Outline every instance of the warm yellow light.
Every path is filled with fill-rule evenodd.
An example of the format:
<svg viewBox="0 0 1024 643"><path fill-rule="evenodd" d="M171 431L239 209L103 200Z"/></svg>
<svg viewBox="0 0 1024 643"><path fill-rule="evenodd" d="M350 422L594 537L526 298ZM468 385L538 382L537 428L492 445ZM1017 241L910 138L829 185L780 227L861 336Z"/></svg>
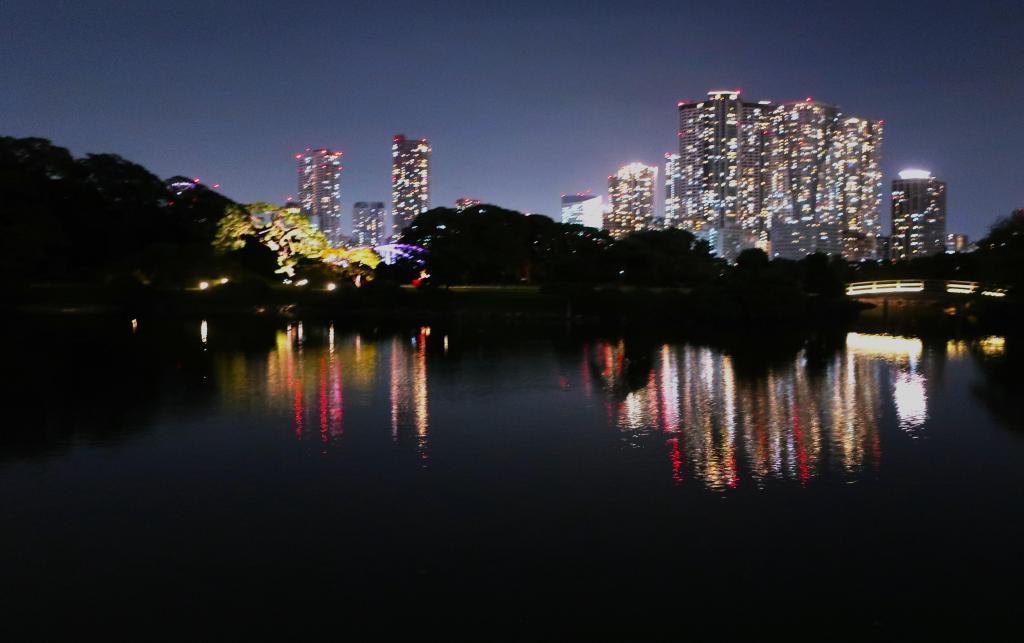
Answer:
<svg viewBox="0 0 1024 643"><path fill-rule="evenodd" d="M205 281L200 281L202 282L199 282L198 286L200 290L204 290L208 289L210 285L209 282Z"/></svg>
<svg viewBox="0 0 1024 643"><path fill-rule="evenodd" d="M979 340L978 345L982 353L988 356L995 356L1002 355L1005 351L1005 345L1006 341L1004 337L998 336L990 336Z"/></svg>
<svg viewBox="0 0 1024 643"><path fill-rule="evenodd" d="M225 284L229 283L229 278L225 277L222 277L220 280L220 284Z"/></svg>
<svg viewBox="0 0 1024 643"><path fill-rule="evenodd" d="M330 283L326 284L326 290L330 291L334 291L337 287L338 286L334 283Z"/></svg>
<svg viewBox="0 0 1024 643"><path fill-rule="evenodd" d="M847 349L861 354L887 356L898 355L915 356L920 354L923 349L923 342L919 339L888 335L852 333L848 333L846 340Z"/></svg>
<svg viewBox="0 0 1024 643"><path fill-rule="evenodd" d="M302 279L294 283L297 286L304 286L308 284L308 279Z"/></svg>

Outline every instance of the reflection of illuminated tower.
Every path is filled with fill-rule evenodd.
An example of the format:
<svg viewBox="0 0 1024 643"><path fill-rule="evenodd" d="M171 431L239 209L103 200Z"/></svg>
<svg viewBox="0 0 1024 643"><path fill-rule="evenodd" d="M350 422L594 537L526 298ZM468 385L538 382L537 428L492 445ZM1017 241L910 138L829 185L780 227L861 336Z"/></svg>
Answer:
<svg viewBox="0 0 1024 643"><path fill-rule="evenodd" d="M890 357L910 360L910 372L897 371L894 394L901 426L909 429L923 417L923 396L913 363L920 350L920 341L851 334L846 352L835 355L819 377L810 377L802 364L805 356L797 353L789 366L780 367L758 379L737 378L731 358L710 348L663 346L657 353L658 363L650 372L645 385L631 384L624 343L600 343L589 358L609 398L609 419L632 441L642 442L658 434L671 436L664 442L673 479L678 483L692 476L712 490L723 491L738 486L745 475L760 485L771 479L788 479L805 483L820 474L826 464L840 475L855 474L870 462L879 463L880 449L877 419L881 401L880 373Z"/></svg>
<svg viewBox="0 0 1024 643"><path fill-rule="evenodd" d="M946 183L933 178L929 172L922 170L906 170L899 173L899 178L892 182L892 233L890 241L890 251L893 260L902 260L914 257L934 255L945 252L946 205Z"/></svg>
<svg viewBox="0 0 1024 643"><path fill-rule="evenodd" d="M329 150L325 148L314 150L307 148L304 152L295 155L298 165L298 179L299 199L303 213L309 217L314 226L325 234L332 245L339 245L343 239L341 191L342 152Z"/></svg>
<svg viewBox="0 0 1024 643"><path fill-rule="evenodd" d="M611 211L604 223L604 227L614 238L621 238L631 233L650 229L654 218L655 208L655 188L657 181L658 167L633 163L621 168L616 175L609 176L609 196Z"/></svg>
<svg viewBox="0 0 1024 643"><path fill-rule="evenodd" d="M403 135L398 135L393 138L392 155L392 214L394 235L399 236L402 230L410 225L416 216L428 210L430 206L430 193L429 189L431 148L427 139L408 139Z"/></svg>
<svg viewBox="0 0 1024 643"><path fill-rule="evenodd" d="M415 339L415 347L411 352L404 344L396 339L392 341L390 363L390 380L392 436L397 440L402 432L411 427L414 431L421 458L426 459L428 420L426 342L430 329L424 326Z"/></svg>

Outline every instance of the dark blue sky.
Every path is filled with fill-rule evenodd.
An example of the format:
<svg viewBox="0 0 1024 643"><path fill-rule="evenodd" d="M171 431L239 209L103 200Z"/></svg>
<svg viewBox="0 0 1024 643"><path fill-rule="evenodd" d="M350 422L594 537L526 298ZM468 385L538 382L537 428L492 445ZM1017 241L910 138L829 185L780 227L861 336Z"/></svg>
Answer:
<svg viewBox="0 0 1024 643"><path fill-rule="evenodd" d="M587 189L606 191L606 176L627 161L659 162L676 145L676 102L718 88L740 88L748 98L786 100L808 97L839 104L848 113L885 119L885 189L898 169L923 166L949 182L950 229L978 235L997 217L1024 205L1024 1L932 2L572 2L521 0L517 2L192 2L0 0L0 134L44 136L76 152L114 151L165 176L178 173L201 177L238 201L280 200L296 191L293 152L307 146L331 146L345 150L344 201L389 200L390 139L395 133L430 137L434 150L433 203L447 206L463 193L511 208L557 215L559 194Z"/></svg>

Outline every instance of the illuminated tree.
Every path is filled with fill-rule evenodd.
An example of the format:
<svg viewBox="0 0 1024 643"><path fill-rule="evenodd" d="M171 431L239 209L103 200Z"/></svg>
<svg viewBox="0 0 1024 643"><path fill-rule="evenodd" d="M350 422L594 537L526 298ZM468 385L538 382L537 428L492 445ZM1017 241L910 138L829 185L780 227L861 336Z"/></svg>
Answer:
<svg viewBox="0 0 1024 643"><path fill-rule="evenodd" d="M225 214L218 224L217 230L213 242L214 247L221 252L228 252L242 249L245 245L247 237L254 237L258 234L257 220L246 207L231 204L226 210Z"/></svg>

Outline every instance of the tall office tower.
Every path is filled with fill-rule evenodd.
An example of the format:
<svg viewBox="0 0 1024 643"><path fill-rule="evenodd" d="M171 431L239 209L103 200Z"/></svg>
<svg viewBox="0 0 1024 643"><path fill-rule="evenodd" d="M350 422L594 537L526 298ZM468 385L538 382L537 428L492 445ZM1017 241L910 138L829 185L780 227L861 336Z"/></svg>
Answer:
<svg viewBox="0 0 1024 643"><path fill-rule="evenodd" d="M681 223L681 199L680 192L682 188L682 176L680 164L680 155L673 153L665 153L665 199L664 228L680 227Z"/></svg>
<svg viewBox="0 0 1024 643"><path fill-rule="evenodd" d="M768 142L772 105L769 101L743 102L738 91L711 91L703 101L684 101L679 103L679 150L677 192L679 200L677 219L679 226L695 232L715 228L745 229L767 242L767 221L764 210L764 195L767 188ZM736 238L750 239L750 235L743 234Z"/></svg>
<svg viewBox="0 0 1024 643"><path fill-rule="evenodd" d="M385 204L381 202L356 202L353 207L352 217L353 227L352 241L358 246L375 246L382 245L386 236L385 227Z"/></svg>
<svg viewBox="0 0 1024 643"><path fill-rule="evenodd" d="M616 175L609 176L609 198L611 211L604 223L604 227L615 238L621 238L631 233L650 229L653 222L655 211L655 195L658 170L657 166L646 166L640 163L633 163L621 168Z"/></svg>
<svg viewBox="0 0 1024 643"><path fill-rule="evenodd" d="M567 224L576 224L598 229L602 228L604 207L602 197L593 194L580 193L571 195L561 195L561 222Z"/></svg>
<svg viewBox="0 0 1024 643"><path fill-rule="evenodd" d="M430 200L429 193L430 157L431 149L427 139L408 139L403 135L398 135L393 138L392 154L393 158L392 175L392 202L393 234L398 237L403 229L411 224L415 217L429 209Z"/></svg>
<svg viewBox="0 0 1024 643"><path fill-rule="evenodd" d="M942 253L945 249L946 219L946 184L931 176L927 170L904 170L892 184L892 221L891 252L893 261Z"/></svg>
<svg viewBox="0 0 1024 643"><path fill-rule="evenodd" d="M770 184L765 206L771 219L771 252L773 257L797 259L815 252L841 255L843 230L839 215L831 205L829 187L831 178L829 157L838 134L840 116L837 107L809 100L781 105L772 112L769 166Z"/></svg>
<svg viewBox="0 0 1024 643"><path fill-rule="evenodd" d="M464 196L455 201L455 209L460 212L464 211L469 208L480 205L482 200Z"/></svg>
<svg viewBox="0 0 1024 643"><path fill-rule="evenodd" d="M310 219L314 226L325 234L332 245L340 245L344 239L342 219L341 187L342 151L333 151L325 148L317 149L306 148L304 152L295 155L298 165L298 179L299 201L302 210Z"/></svg>
<svg viewBox="0 0 1024 643"><path fill-rule="evenodd" d="M841 117L839 126L828 160L828 187L826 208L829 220L838 221L844 232L843 257L850 261L877 260L876 239L881 233L880 208L882 193L882 174L880 166L880 156L882 140L882 122L856 117ZM850 239L857 239L858 243L851 245Z"/></svg>

